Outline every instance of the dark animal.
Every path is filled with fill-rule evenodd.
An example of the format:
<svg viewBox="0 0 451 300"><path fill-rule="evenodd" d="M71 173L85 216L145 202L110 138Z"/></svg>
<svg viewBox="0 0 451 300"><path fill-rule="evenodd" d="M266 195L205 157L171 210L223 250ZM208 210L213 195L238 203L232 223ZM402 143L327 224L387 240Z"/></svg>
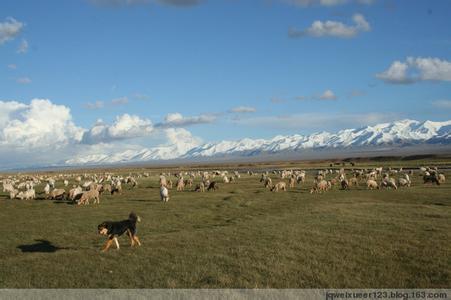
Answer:
<svg viewBox="0 0 451 300"><path fill-rule="evenodd" d="M437 176L435 174L433 175L424 175L423 178L424 184L429 183L437 183L435 184L440 185L440 183Z"/></svg>
<svg viewBox="0 0 451 300"><path fill-rule="evenodd" d="M207 189L207 191L219 189L219 188L218 184L214 181L212 181L209 185Z"/></svg>
<svg viewBox="0 0 451 300"><path fill-rule="evenodd" d="M135 244L135 241L140 247L141 243L136 235L136 223L140 221L140 219L135 213L131 212L127 220L119 221L106 221L98 225L98 230L99 234L108 236L108 239L102 251L103 252L107 252L114 240L117 249L120 249L119 244L117 238L126 232L130 239L132 248Z"/></svg>

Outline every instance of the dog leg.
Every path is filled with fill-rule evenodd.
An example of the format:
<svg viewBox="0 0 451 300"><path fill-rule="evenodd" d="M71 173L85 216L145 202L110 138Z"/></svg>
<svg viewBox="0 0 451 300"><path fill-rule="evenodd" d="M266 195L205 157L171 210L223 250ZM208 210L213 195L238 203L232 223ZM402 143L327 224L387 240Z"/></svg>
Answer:
<svg viewBox="0 0 451 300"><path fill-rule="evenodd" d="M113 240L112 239L108 239L106 243L105 244L104 249L103 247L102 252L105 252L109 250L107 249L109 249L111 245Z"/></svg>
<svg viewBox="0 0 451 300"><path fill-rule="evenodd" d="M131 247L133 247L135 243L134 239L130 231L131 230L127 230L127 235L129 236L131 244Z"/></svg>
<svg viewBox="0 0 451 300"><path fill-rule="evenodd" d="M117 250L121 249L120 248L117 237L113 237L115 238L113 239L115 242Z"/></svg>
<svg viewBox="0 0 451 300"><path fill-rule="evenodd" d="M133 238L137 243L140 247L141 245L139 238L135 235Z"/></svg>

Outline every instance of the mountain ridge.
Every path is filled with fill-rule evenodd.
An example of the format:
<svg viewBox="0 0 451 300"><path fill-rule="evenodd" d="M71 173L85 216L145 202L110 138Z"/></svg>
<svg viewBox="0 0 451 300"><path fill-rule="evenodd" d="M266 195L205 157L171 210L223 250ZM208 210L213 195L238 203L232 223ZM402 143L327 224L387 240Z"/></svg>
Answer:
<svg viewBox="0 0 451 300"><path fill-rule="evenodd" d="M64 165L89 165L134 162L157 161L178 159L187 160L205 158L214 158L231 156L252 157L264 154L275 154L287 152L301 153L306 150L325 149L354 149L371 147L390 146L400 147L425 144L435 145L440 144L446 145L451 144L451 120L442 122L426 121L422 122L408 119L388 123L384 123L352 129L344 129L334 133L324 131L305 135L298 134L288 135L278 135L269 139L257 139L245 138L234 141L223 141L206 143L187 149L181 148L176 145L166 145L150 148L145 148L138 150L127 150L122 152L110 154L95 154L77 157L64 161Z"/></svg>

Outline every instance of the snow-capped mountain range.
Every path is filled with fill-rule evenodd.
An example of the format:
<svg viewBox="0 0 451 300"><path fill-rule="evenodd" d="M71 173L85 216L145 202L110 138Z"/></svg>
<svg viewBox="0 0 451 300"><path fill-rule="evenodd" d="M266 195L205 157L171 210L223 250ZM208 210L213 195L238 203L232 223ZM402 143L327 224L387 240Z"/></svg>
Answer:
<svg viewBox="0 0 451 300"><path fill-rule="evenodd" d="M434 144L451 145L451 120L443 122L437 122L429 121L421 122L413 120L402 120L391 123L385 123L354 129L345 129L336 133L322 132L306 135L299 135L277 136L271 139L253 139L247 138L235 141L223 141L203 144L189 148L172 145L162 146L151 148L144 148L140 150L128 150L123 152L111 154L97 154L78 157L65 161L65 165L85 165L108 164L132 162L158 161L176 159L192 160L204 158L245 157L257 156L263 154L275 154L287 152L300 153L305 150L326 149L353 149L384 146L398 147L423 144L430 145Z"/></svg>

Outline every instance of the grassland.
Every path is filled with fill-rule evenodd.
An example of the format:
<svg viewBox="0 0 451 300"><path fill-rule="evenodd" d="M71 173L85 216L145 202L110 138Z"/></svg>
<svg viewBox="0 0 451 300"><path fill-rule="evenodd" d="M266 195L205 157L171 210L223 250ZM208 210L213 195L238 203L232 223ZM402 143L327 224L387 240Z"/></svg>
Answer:
<svg viewBox="0 0 451 300"><path fill-rule="evenodd" d="M160 202L157 175L160 170L150 170L153 176L140 179L138 188L132 189L126 186L123 195L103 195L100 204L78 207L61 201L39 200L30 201L8 200L6 193L0 194L0 288L260 288L427 288L451 288L451 186L449 182L439 186L423 185L418 174L413 177L413 187L396 190L367 190L363 185L348 191L339 190L337 186L326 194L309 194L312 183L312 171L307 174L307 183L285 192L272 193L263 187L258 176L243 175L236 183L220 184L220 190L213 192L199 193L188 190L180 192L171 189L171 200L167 203ZM138 225L138 235L143 243L142 247L130 248L127 237L120 237L121 249L103 253L99 252L105 240L96 230L99 223L105 220L120 220L126 218L131 210L143 218ZM315 163L315 167L328 167L328 163ZM425 162L409 161L417 166ZM307 167L294 164L290 168ZM394 166L401 162L387 162ZM35 189L42 192L42 185Z"/></svg>

